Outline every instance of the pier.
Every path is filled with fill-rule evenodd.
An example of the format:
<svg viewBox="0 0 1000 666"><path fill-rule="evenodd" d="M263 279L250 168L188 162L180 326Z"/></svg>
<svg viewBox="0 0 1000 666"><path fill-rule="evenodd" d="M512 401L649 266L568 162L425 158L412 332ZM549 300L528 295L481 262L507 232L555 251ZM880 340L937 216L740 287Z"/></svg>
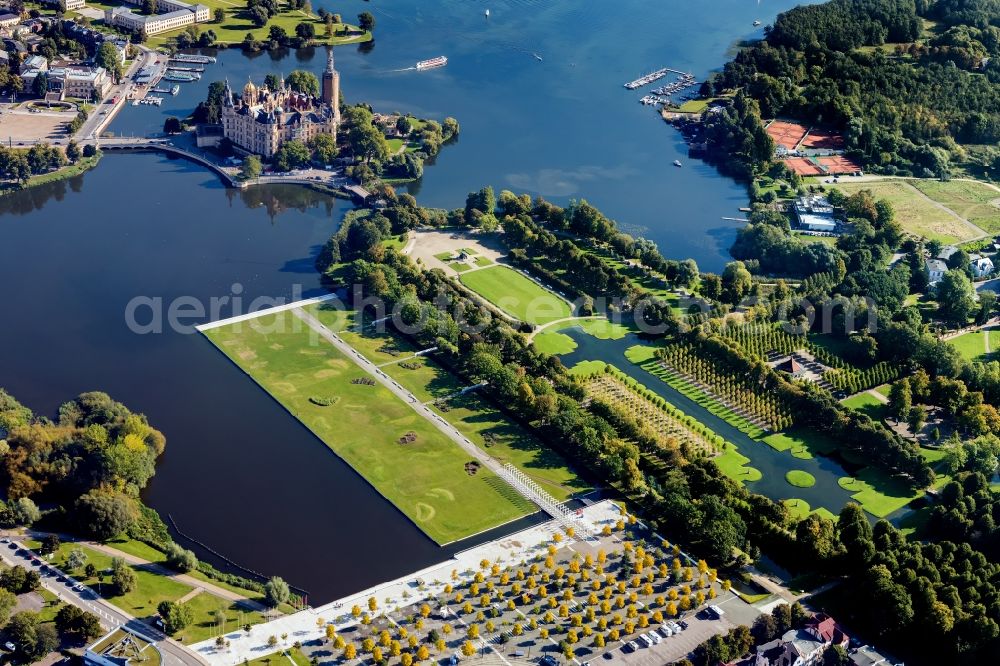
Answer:
<svg viewBox="0 0 1000 666"><path fill-rule="evenodd" d="M670 68L665 67L637 78L624 84L625 89L633 90L649 84L662 78L672 73L685 77L694 77L691 74Z"/></svg>
<svg viewBox="0 0 1000 666"><path fill-rule="evenodd" d="M682 74L677 80L653 90L652 93L644 96L639 100L643 105L663 104L669 102L669 97L674 94L699 84L692 74Z"/></svg>

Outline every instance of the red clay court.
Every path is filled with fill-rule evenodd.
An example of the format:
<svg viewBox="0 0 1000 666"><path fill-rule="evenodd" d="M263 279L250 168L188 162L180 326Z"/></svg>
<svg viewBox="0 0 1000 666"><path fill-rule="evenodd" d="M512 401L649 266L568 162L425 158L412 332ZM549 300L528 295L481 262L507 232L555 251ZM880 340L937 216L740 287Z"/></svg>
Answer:
<svg viewBox="0 0 1000 666"><path fill-rule="evenodd" d="M843 174L854 173L862 171L862 167L851 159L841 155L831 156L818 158L819 164L826 169L826 173L831 174Z"/></svg>
<svg viewBox="0 0 1000 666"><path fill-rule="evenodd" d="M802 141L802 149L818 149L843 150L844 146L844 141L842 136L838 133L831 130L811 129Z"/></svg>
<svg viewBox="0 0 1000 666"><path fill-rule="evenodd" d="M785 158L784 161L788 168L801 176L821 176L827 174L818 165L808 158L793 157L791 158Z"/></svg>
<svg viewBox="0 0 1000 666"><path fill-rule="evenodd" d="M782 146L788 150L794 150L798 144L806 135L808 128L798 123L777 120L773 120L766 128L766 131L778 146Z"/></svg>

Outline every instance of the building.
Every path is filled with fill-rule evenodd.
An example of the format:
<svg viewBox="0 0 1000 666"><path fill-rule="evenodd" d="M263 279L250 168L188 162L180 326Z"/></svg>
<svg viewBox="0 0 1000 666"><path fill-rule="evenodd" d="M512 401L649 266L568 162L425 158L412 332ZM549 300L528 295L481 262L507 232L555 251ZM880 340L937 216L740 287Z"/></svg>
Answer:
<svg viewBox="0 0 1000 666"><path fill-rule="evenodd" d="M973 274L977 278L983 278L988 276L994 272L995 268L994 264L990 258L978 254L970 255L970 268Z"/></svg>
<svg viewBox="0 0 1000 666"><path fill-rule="evenodd" d="M825 197L818 195L810 195L798 198L793 205L797 221L800 227L809 231L828 232L834 232L837 228L837 222L834 216L834 209Z"/></svg>
<svg viewBox="0 0 1000 666"><path fill-rule="evenodd" d="M36 77L44 73L47 77L47 88L50 93L56 94L51 98L46 95L46 99L54 99L76 98L86 100L96 100L104 98L113 84L105 68L80 65L68 65L59 67L31 69L23 71L20 75L25 90L31 90Z"/></svg>
<svg viewBox="0 0 1000 666"><path fill-rule="evenodd" d="M138 33L143 32L147 35L152 35L177 29L185 26L208 21L211 16L211 11L207 6L199 4L193 5L177 0L157 0L157 14L148 16L137 14L127 7L116 7L105 10L105 20L107 24L117 26ZM135 5L141 5L141 0L126 0Z"/></svg>
<svg viewBox="0 0 1000 666"><path fill-rule="evenodd" d="M44 4L58 6L63 12L68 11L77 11L86 7L85 0L39 0Z"/></svg>
<svg viewBox="0 0 1000 666"><path fill-rule="evenodd" d="M0 14L0 28L10 28L16 26L21 20L19 15L11 13Z"/></svg>
<svg viewBox="0 0 1000 666"><path fill-rule="evenodd" d="M24 73L32 70L41 71L47 71L49 68L48 62L45 57L38 55L26 57L21 64L20 73Z"/></svg>
<svg viewBox="0 0 1000 666"><path fill-rule="evenodd" d="M155 666L160 666L162 662L162 657L154 641L126 628L122 627L113 630L86 648L83 662L89 666Z"/></svg>
<svg viewBox="0 0 1000 666"><path fill-rule="evenodd" d="M817 613L805 621L803 631L827 645L838 645L846 649L849 645L850 641L849 637L841 628L832 617L824 613Z"/></svg>
<svg viewBox="0 0 1000 666"><path fill-rule="evenodd" d="M340 122L339 97L339 74L334 67L333 49L330 49L327 67L322 77L322 87L319 99L284 87L275 91L256 86L251 80L244 86L242 96L236 99L227 81L221 116L224 136L240 150L267 158L272 157L287 140L297 140L305 142L320 134L336 135Z"/></svg>
<svg viewBox="0 0 1000 666"><path fill-rule="evenodd" d="M928 285L932 286L941 281L944 275L948 270L948 266L944 261L934 258L925 260L925 264L928 280Z"/></svg>

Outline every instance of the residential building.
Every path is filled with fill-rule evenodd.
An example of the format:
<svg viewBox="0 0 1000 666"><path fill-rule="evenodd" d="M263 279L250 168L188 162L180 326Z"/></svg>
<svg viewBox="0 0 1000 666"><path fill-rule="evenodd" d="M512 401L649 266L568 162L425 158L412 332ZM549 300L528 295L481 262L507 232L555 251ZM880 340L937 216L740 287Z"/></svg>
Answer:
<svg viewBox="0 0 1000 666"><path fill-rule="evenodd" d="M17 25L21 20L19 14L9 13L0 14L0 28L11 28Z"/></svg>
<svg viewBox="0 0 1000 666"><path fill-rule="evenodd" d="M944 275L948 270L947 264L942 260L934 258L930 258L925 261L925 266L929 285L932 286L940 282Z"/></svg>
<svg viewBox="0 0 1000 666"><path fill-rule="evenodd" d="M239 150L271 158L285 142L293 139L305 142L320 134L336 135L340 122L339 97L339 74L334 67L333 50L330 48L327 67L322 77L321 93L318 98L290 90L283 85L279 90L272 91L263 86L259 87L249 80L244 87L242 96L236 99L227 81L221 116L224 136Z"/></svg>
<svg viewBox="0 0 1000 666"><path fill-rule="evenodd" d="M977 278L983 278L988 276L994 272L995 268L993 261L988 257L976 254L970 255L970 268L973 274Z"/></svg>
<svg viewBox="0 0 1000 666"><path fill-rule="evenodd" d="M827 232L835 232L837 228L837 222L834 216L834 208L825 197L818 195L810 195L798 198L793 206L797 221L800 227L810 231Z"/></svg>

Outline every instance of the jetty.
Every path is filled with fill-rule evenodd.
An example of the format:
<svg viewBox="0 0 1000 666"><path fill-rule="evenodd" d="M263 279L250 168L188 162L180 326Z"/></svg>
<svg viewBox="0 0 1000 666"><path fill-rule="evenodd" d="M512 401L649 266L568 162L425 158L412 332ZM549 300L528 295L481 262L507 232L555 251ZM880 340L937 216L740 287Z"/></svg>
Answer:
<svg viewBox="0 0 1000 666"><path fill-rule="evenodd" d="M633 90L645 86L666 76L671 73L677 74L681 76L692 76L691 74L677 70L665 67L637 78L624 84L625 89Z"/></svg>
<svg viewBox="0 0 1000 666"><path fill-rule="evenodd" d="M216 63L216 57L192 54L177 54L170 57L170 62L192 63L203 64Z"/></svg>

